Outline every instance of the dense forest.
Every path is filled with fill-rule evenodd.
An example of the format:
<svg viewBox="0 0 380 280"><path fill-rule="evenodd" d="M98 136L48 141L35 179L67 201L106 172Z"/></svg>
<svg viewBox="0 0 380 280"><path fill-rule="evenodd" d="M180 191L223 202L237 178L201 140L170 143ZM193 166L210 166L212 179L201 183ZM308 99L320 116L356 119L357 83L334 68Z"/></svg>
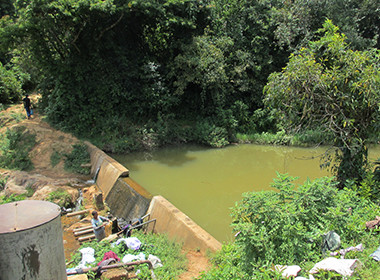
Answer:
<svg viewBox="0 0 380 280"><path fill-rule="evenodd" d="M323 232L329 229L343 229L341 238L347 242L364 240L371 249L376 247L376 235L367 232L358 224L379 211L380 179L380 160L373 166L368 161L368 144L380 142L380 12L378 0L130 0L1 0L0 8L0 108L20 102L24 94L31 93L42 96L34 107L55 127L89 140L107 152L127 152L170 144L193 142L220 148L234 142L259 142L281 144L331 144L322 164L332 169L337 179L326 178L307 183L296 191L291 177L279 175L274 184L278 192L245 194L242 202L233 209L233 227L240 234L236 243L226 245L215 261L220 269L203 275L201 279L277 279L267 266L274 262L306 262L318 259L321 255L319 244ZM377 268L370 269L356 279L365 279L379 272Z"/></svg>
<svg viewBox="0 0 380 280"><path fill-rule="evenodd" d="M363 169L357 167L366 164L366 140L378 141L379 123L379 62L380 30L378 2L374 0L279 1L267 0L254 1L238 0L176 0L136 1L66 0L62 1L42 0L5 0L0 7L0 72L0 102L4 104L19 102L25 92L37 91L43 96L38 107L52 124L61 129L91 140L106 151L121 152L179 142L195 142L220 147L239 140L237 135L267 132L291 135L313 133L310 137L316 143L334 143L344 164L335 169L342 181L349 177L362 178Z"/></svg>
<svg viewBox="0 0 380 280"><path fill-rule="evenodd" d="M367 161L367 141L377 142L379 133L380 76L379 72L380 20L377 0L278 1L274 0L166 0L147 1L87 0L4 0L0 6L0 103L5 104L19 102L25 92L36 92L43 95L37 109L45 114L49 122L62 130L69 131L84 139L89 139L106 151L125 152L173 143L196 142L219 148L238 140L241 136L266 132L281 135L304 134L304 140L320 144L334 144L337 153L326 155L326 166L335 157L341 163L334 169L341 182L349 178L362 179Z"/></svg>

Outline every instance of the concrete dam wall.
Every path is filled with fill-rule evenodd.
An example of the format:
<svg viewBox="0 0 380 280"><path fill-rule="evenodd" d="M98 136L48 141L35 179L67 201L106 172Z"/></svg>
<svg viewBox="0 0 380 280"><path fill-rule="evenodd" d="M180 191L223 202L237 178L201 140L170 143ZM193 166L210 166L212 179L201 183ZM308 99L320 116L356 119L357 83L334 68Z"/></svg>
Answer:
<svg viewBox="0 0 380 280"><path fill-rule="evenodd" d="M203 253L210 251L214 252L221 249L221 243L198 225L162 196L153 196L141 186L129 177L129 170L95 146L86 141L91 159L91 175L96 175L96 183L102 192L105 200L112 213L117 216L129 220L141 217L148 213L150 214L150 219L156 219L156 223L154 228L154 232L167 234L173 240L183 243L183 246L188 249L198 249Z"/></svg>

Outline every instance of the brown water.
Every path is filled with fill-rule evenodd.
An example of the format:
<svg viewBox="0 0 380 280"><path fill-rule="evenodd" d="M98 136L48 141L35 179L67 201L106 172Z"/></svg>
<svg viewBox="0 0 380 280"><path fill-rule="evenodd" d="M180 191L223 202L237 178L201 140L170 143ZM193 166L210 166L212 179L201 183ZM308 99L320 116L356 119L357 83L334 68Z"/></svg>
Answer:
<svg viewBox="0 0 380 280"><path fill-rule="evenodd" d="M319 177L331 175L326 171L320 169L320 156L325 152L325 148L305 148L274 146L250 145L239 145L218 149L212 149L195 146L189 146L171 147L148 153L137 153L123 156L117 155L111 156L129 169L131 178L141 185L154 195L162 195L199 225L221 242L232 240L230 209L235 203L240 200L244 192L267 190L272 189L270 185L278 172L300 177L297 182L301 184L308 178L312 180ZM371 149L370 157L380 157L380 146Z"/></svg>

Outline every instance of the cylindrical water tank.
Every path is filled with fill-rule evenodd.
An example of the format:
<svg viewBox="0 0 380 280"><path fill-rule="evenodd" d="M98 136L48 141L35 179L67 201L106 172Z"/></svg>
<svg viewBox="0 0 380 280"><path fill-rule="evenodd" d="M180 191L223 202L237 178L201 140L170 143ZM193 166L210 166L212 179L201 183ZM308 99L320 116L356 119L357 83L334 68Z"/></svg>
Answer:
<svg viewBox="0 0 380 280"><path fill-rule="evenodd" d="M0 205L0 280L14 280L18 279L29 280L31 279L36 280L67 280L63 242L63 238L60 215L61 211L58 205L47 201L27 200Z"/></svg>

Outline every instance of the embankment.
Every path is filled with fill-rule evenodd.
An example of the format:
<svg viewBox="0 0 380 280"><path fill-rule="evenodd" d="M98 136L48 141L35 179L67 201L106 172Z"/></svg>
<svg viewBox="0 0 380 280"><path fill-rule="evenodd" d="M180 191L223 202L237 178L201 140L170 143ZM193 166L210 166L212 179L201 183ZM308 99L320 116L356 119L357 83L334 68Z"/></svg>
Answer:
<svg viewBox="0 0 380 280"><path fill-rule="evenodd" d="M87 142L91 159L91 174L96 177L96 183L102 192L105 200L112 213L117 216L129 220L141 217L148 213L150 214L150 219L157 219L154 228L154 232L159 233L165 233L175 241L183 243L184 248L191 249L196 249L204 253L208 251L214 252L221 249L221 243L218 241L162 196L153 196L137 183L130 178L128 169L106 154L95 146Z"/></svg>

